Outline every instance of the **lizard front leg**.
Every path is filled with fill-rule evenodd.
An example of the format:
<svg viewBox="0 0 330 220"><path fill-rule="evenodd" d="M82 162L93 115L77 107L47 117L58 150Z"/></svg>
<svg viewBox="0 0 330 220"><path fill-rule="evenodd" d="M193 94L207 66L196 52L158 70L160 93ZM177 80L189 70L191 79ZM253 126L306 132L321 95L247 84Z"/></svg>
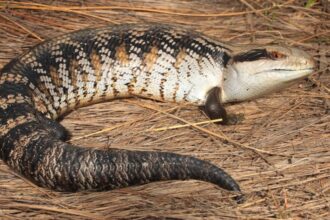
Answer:
<svg viewBox="0 0 330 220"><path fill-rule="evenodd" d="M215 87L210 90L209 90L206 101L204 107L204 111L210 119L217 119L221 118L223 120L217 123L229 125L236 124L242 120L243 120L243 115L240 114L236 115L228 115L222 103L221 102L221 93L222 91L220 87Z"/></svg>

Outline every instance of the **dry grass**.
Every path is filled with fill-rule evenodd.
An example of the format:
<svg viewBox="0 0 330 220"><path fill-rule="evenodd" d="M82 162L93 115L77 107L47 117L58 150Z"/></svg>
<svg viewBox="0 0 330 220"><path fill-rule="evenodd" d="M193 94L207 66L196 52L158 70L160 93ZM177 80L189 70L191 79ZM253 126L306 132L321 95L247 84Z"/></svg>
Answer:
<svg viewBox="0 0 330 220"><path fill-rule="evenodd" d="M330 42L330 1L319 1L311 7L304 7L304 1L272 1L232 0L218 1L214 0L200 1L153 0L81 1L44 1L29 2L0 1L0 66L38 42L66 32L86 27L129 22L153 22L178 24L201 31L219 40L236 43L261 43L282 42L302 48L311 53L318 62L318 69L309 79L282 92L251 102L228 106L230 112L245 113L245 119L241 124L233 126L218 126L210 123L206 124L181 127L174 129L156 129L205 121L206 117L195 107L135 99L115 101L96 105L77 110L64 119L63 123L74 135L73 143L100 148L119 148L168 151L195 156L212 162L226 169L241 185L248 198L244 204L238 205L228 198L231 194L223 191L210 184L196 181L177 182L162 182L106 192L65 194L39 188L19 177L0 161L0 219L16 219L22 217L30 219L104 219L159 219L217 219L231 218L256 219L279 218L297 219L301 218L320 219L328 219L330 211L330 80L329 72ZM103 129L107 130L85 138L80 138Z"/></svg>

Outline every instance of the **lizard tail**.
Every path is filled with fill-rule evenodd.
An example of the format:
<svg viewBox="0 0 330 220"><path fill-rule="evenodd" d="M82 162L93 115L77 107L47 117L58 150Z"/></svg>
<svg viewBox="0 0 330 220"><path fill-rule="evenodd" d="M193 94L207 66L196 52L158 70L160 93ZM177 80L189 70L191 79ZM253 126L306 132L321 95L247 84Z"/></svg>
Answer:
<svg viewBox="0 0 330 220"><path fill-rule="evenodd" d="M188 156L179 155L174 153L141 151L133 151L112 149L108 150L102 150L79 147L65 142L59 139L62 132L55 133L45 127L54 127L53 125L46 122L40 124L40 120L33 120L17 126L15 129L11 129L2 139L3 145L1 155L2 159L12 168L38 185L60 191L65 191L72 192L86 190L96 190L98 191L144 184L155 181L170 180L183 180L194 179L209 182L217 185L222 188L240 193L241 192L238 184L224 171L211 163ZM243 202L243 195L236 196L238 202Z"/></svg>

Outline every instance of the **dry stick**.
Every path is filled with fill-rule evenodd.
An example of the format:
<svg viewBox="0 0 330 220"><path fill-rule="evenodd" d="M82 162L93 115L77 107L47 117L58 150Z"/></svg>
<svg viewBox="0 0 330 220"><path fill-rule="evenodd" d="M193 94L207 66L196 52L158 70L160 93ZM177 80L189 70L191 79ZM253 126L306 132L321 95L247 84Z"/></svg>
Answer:
<svg viewBox="0 0 330 220"><path fill-rule="evenodd" d="M279 219L284 219L284 217L280 209L281 208L279 203L278 200L276 200L273 192L271 190L270 195L272 200L275 207L277 211L278 215L277 217L281 218Z"/></svg>
<svg viewBox="0 0 330 220"><path fill-rule="evenodd" d="M11 203L3 206L9 207L20 208L27 208L41 210L53 212L62 213L78 216L79 216L91 219L104 219L104 217L94 214L71 209L54 208L46 206L47 205L35 205L31 204L15 203Z"/></svg>
<svg viewBox="0 0 330 220"><path fill-rule="evenodd" d="M114 24L118 24L120 23L109 19L108 19L95 15L84 12L73 10L68 10L68 12L76 13L77 14L84 15L86 16L95 18L101 20L109 22Z"/></svg>
<svg viewBox="0 0 330 220"><path fill-rule="evenodd" d="M274 171L262 171L264 172L249 173L251 174L240 175L241 180L242 179L245 179L250 178L256 176L263 176L274 173ZM290 169L298 166L302 166L302 163L300 162L309 161L305 158L303 158L299 160L292 164L287 165L283 167L278 167L278 171L285 171L286 169Z"/></svg>
<svg viewBox="0 0 330 220"><path fill-rule="evenodd" d="M0 13L0 17L1 17L6 20L10 22L19 27L32 36L36 38L41 41L45 40L44 39L40 37L35 33L31 31L25 27L15 21L12 20L6 16Z"/></svg>
<svg viewBox="0 0 330 220"><path fill-rule="evenodd" d="M5 6L0 6L0 8L8 8L25 9L40 10L63 11L70 11L75 13L79 10L95 10L99 9L114 10L123 10L138 11L155 13L175 15L183 16L202 17L221 17L236 16L254 13L258 13L271 10L275 8L280 8L284 6L289 3L285 3L280 5L274 5L274 6L258 10L249 11L241 12L217 13L206 13L202 14L198 13L187 13L173 12L169 10L164 10L145 8L134 7L116 6L92 6L88 7L62 6L50 6L42 4L31 3L27 2L12 2L8 3L5 1L0 1L8 4ZM21 5L27 5L25 6L19 6Z"/></svg>
<svg viewBox="0 0 330 220"><path fill-rule="evenodd" d="M271 19L267 17L258 10L256 9L250 4L246 1L244 0L240 0L241 2L251 9L254 13L259 15L265 19L269 22L273 22L272 21Z"/></svg>
<svg viewBox="0 0 330 220"><path fill-rule="evenodd" d="M17 6L11 6L10 4L6 6L0 6L0 10L1 8L18 9L23 9L36 10L59 11L64 12L77 14L79 15L83 15L85 16L94 18L105 21L115 24L117 24L119 23L112 20L95 15L84 12L79 11L75 10L73 10L66 8L62 8L54 6L46 7L35 7Z"/></svg>
<svg viewBox="0 0 330 220"><path fill-rule="evenodd" d="M69 142L81 139L92 136L99 134L105 133L106 132L111 131L120 127L137 122L138 121L143 119L141 118L137 119L136 119L117 125L116 125L112 127L103 129L96 132L91 133L87 135L85 135L78 137L70 139ZM171 108L165 111L168 112L172 111L178 108L178 106ZM153 115L155 116L159 114L160 113L156 113L156 114Z"/></svg>
<svg viewBox="0 0 330 220"><path fill-rule="evenodd" d="M235 16L247 14L254 13L254 11L238 12L217 13L212 13L206 14L208 13L203 14L195 13L190 13L174 12L167 10L150 9L134 7L125 7L117 6L111 7L111 6L106 9L115 10L126 10L137 11L155 13L166 14L182 16L202 17L222 17ZM261 11L266 11L276 7L273 7L275 6L264 9L259 10ZM83 10L83 8L76 8L76 10Z"/></svg>
<svg viewBox="0 0 330 220"><path fill-rule="evenodd" d="M328 93L330 93L330 88L329 88L321 82L316 80L312 78L308 78L309 80L323 89Z"/></svg>
<svg viewBox="0 0 330 220"><path fill-rule="evenodd" d="M319 98L330 99L330 96L323 94L325 95L321 94L315 94L311 93L311 94L291 95L273 95L273 97L288 97L303 98L308 97L315 98Z"/></svg>
<svg viewBox="0 0 330 220"><path fill-rule="evenodd" d="M250 132L241 139L244 141L250 138L253 134L257 133L262 130L264 130L264 127L266 127L266 125L270 122L271 118L271 116L275 114L275 113L277 113L272 111L271 113L267 113L263 118L267 119L261 123L263 124L260 125L256 128L252 130L250 130ZM279 107L283 105L282 103L279 105L274 109L279 109ZM256 140L254 143L257 142Z"/></svg>
<svg viewBox="0 0 330 220"><path fill-rule="evenodd" d="M293 45L297 45L310 49L315 49L315 46L314 45L310 45L305 43L301 43L296 41L289 38L284 39L286 40L287 45L291 46Z"/></svg>
<svg viewBox="0 0 330 220"><path fill-rule="evenodd" d="M318 119L318 120L313 121L313 122L306 125L298 129L288 132L287 133L276 136L278 138L288 135L298 132L299 132L310 126L312 126L312 125L322 121L322 120L326 119L330 116L327 116L326 117ZM251 143L256 143L257 141L255 141ZM261 140L257 140L259 141ZM265 140L264 141L265 143Z"/></svg>
<svg viewBox="0 0 330 220"><path fill-rule="evenodd" d="M298 11L305 11L313 13L320 15L324 15L325 16L330 17L330 14L326 12L320 11L322 10L317 10L310 8L303 7L292 5L288 4L290 5L284 5L284 4L281 6L297 10Z"/></svg>
<svg viewBox="0 0 330 220"><path fill-rule="evenodd" d="M0 216L3 217L4 217L8 220L10 219L17 220L18 217L13 217L5 214L3 213L7 213L5 212L11 210L9 209L1 209L0 212L1 215Z"/></svg>
<svg viewBox="0 0 330 220"><path fill-rule="evenodd" d="M296 41L298 43L302 43L303 42L311 39L322 35L326 35L330 33L330 31L326 31L322 32L312 35L308 37L306 37ZM292 44L294 44L293 42Z"/></svg>
<svg viewBox="0 0 330 220"><path fill-rule="evenodd" d="M233 144L235 146L239 146L237 147L248 149L252 151L262 158L266 163L272 166L273 166L262 154L262 153L270 155L274 155L288 157L288 155L282 154L278 154L267 151L262 150L252 147L242 144L223 136L216 133L208 130L192 123L186 120L174 115L168 113L162 110L157 108L150 105L139 103L140 102L128 101L134 104L138 105L142 107L148 108L166 115L170 117L178 120L190 125L190 126L195 128L206 133L219 138Z"/></svg>
<svg viewBox="0 0 330 220"><path fill-rule="evenodd" d="M239 206L238 209L243 209L253 205L255 205L259 203L263 202L267 199L258 199L260 200L256 200L254 201L249 203L245 203L245 204Z"/></svg>
<svg viewBox="0 0 330 220"><path fill-rule="evenodd" d="M288 135L298 132L299 132L307 128L308 127L313 125L324 120L328 118L330 118L330 115L327 115L329 116L325 116L324 118L321 118L310 123L298 129L294 130L290 132L288 132L284 134L277 136L277 138L278 138Z"/></svg>
<svg viewBox="0 0 330 220"><path fill-rule="evenodd" d="M156 128L152 129L148 129L145 131L163 131L176 129L181 128L188 127L192 126L189 124L176 124L178 125L174 125L165 127ZM214 123L223 121L222 120L221 117L220 119L217 119L204 121L193 123L191 124L196 126L199 125Z"/></svg>
<svg viewBox="0 0 330 220"><path fill-rule="evenodd" d="M281 32L276 30L269 30L263 31L259 30L255 30L255 34L260 33L274 33L278 34L278 36L282 39L284 38ZM237 38L239 38L245 36L250 36L250 33L249 32L245 32L245 33L238 34L229 38L228 37L228 42L230 42Z"/></svg>
<svg viewBox="0 0 330 220"><path fill-rule="evenodd" d="M281 184L277 184L273 186L269 186L263 187L255 188L250 191L251 193L254 192L258 192L268 190L272 190L280 188L285 188L287 187L300 185L305 184L309 182L312 182L318 180L330 178L330 175L328 174L321 175L320 176L313 178L312 178L305 180L297 180L297 181L293 183ZM283 180L286 181L288 180ZM282 182L284 181L279 181Z"/></svg>
<svg viewBox="0 0 330 220"><path fill-rule="evenodd" d="M287 110L279 116L278 116L276 120L278 121L279 120L283 118L288 114L303 104L305 103L302 101L301 101L299 102L295 105ZM267 128L268 127L275 121L269 121L271 122L267 124Z"/></svg>
<svg viewBox="0 0 330 220"><path fill-rule="evenodd" d="M257 129L253 131L253 133L259 132L259 131L264 129L270 126L274 121L270 116L270 115L274 115L278 112L276 111L269 114L267 114L266 117L270 119L267 120L259 126L258 127ZM290 112L298 107L302 104L304 104L301 102L299 103L288 110L276 119L276 121L277 121L282 118ZM283 106L283 103L282 103L275 109L279 110L281 109L280 106ZM252 144L254 144L261 140L255 140L257 141L253 141ZM252 130L250 134L252 135L252 134Z"/></svg>
<svg viewBox="0 0 330 220"><path fill-rule="evenodd" d="M135 122L141 119L136 119L134 120L133 120L123 123L113 126L112 127L103 129L96 132L91 133L89 134L74 138L70 139L69 142L82 139L85 138L99 134L111 131L118 128Z"/></svg>
<svg viewBox="0 0 330 220"><path fill-rule="evenodd" d="M294 1L292 0L291 1L287 1L286 3L278 5L274 5L274 6L262 9L250 11L240 12L220 13L203 13L205 14L197 13L185 13L175 12L168 10L141 8L135 7L115 6L96 6L78 7L72 6L71 9L82 10L101 9L120 10L130 10L137 11L150 12L167 14L184 16L203 17L221 17L232 16L249 14L254 13L258 13L271 10L275 8L280 8Z"/></svg>

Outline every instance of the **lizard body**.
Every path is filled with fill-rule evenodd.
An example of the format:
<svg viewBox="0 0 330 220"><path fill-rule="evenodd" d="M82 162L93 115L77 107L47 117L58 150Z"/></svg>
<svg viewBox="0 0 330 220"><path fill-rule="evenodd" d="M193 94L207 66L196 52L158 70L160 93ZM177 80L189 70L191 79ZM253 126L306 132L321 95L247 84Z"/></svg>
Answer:
<svg viewBox="0 0 330 220"><path fill-rule="evenodd" d="M87 29L71 33L43 42L4 66L0 73L0 158L15 171L38 185L60 191L105 190L162 180L176 180L195 179L210 182L228 190L240 192L239 185L224 171L211 163L187 156L164 152L132 151L111 149L106 151L75 146L65 142L67 136L66 130L55 120L77 107L117 98L136 96L171 102L186 102L196 105L205 106L206 112L211 118L227 117L222 103L247 100L269 93L311 73L314 66L313 60L305 53L297 49L271 46L255 49L238 49L216 41L197 33L167 26L143 25L120 25L101 28Z"/></svg>

